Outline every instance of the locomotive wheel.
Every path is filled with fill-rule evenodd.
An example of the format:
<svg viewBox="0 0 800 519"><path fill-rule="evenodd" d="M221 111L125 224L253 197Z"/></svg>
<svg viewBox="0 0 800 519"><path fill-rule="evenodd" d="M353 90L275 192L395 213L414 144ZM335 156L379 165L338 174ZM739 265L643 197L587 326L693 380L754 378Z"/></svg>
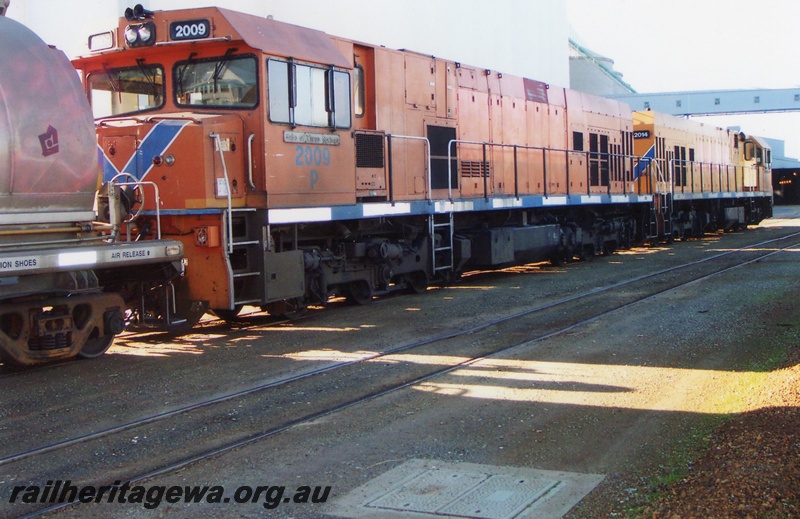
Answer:
<svg viewBox="0 0 800 519"><path fill-rule="evenodd" d="M110 347L114 339L114 335L100 335L99 329L95 328L78 353L78 357L85 359L93 359L102 356Z"/></svg>
<svg viewBox="0 0 800 519"><path fill-rule="evenodd" d="M177 314L167 314L162 307L161 317L159 328L163 331L175 336L189 334L205 313L208 307L206 302L198 301L179 301L178 305ZM168 324L163 317L165 315L170 315L170 321Z"/></svg>
<svg viewBox="0 0 800 519"><path fill-rule="evenodd" d="M568 258L565 252L560 252L552 256L549 260L551 265L555 267L562 267L567 263Z"/></svg>
<svg viewBox="0 0 800 519"><path fill-rule="evenodd" d="M234 322L238 320L238 315L242 309L242 305L237 305L232 309L212 309L212 312L217 316L227 322Z"/></svg>
<svg viewBox="0 0 800 519"><path fill-rule="evenodd" d="M428 284L427 274L421 271L405 274L404 279L406 283L408 293L418 294L423 293L427 290Z"/></svg>
<svg viewBox="0 0 800 519"><path fill-rule="evenodd" d="M344 294L349 304L356 305L365 305L371 302L373 297L372 290L368 282L363 280L361 281L355 281L350 283L344 287Z"/></svg>
<svg viewBox="0 0 800 519"><path fill-rule="evenodd" d="M291 320L297 319L301 317L306 313L308 306L303 298L296 298L294 299L281 301L267 305L261 307L262 311L267 312L275 317L282 319Z"/></svg>

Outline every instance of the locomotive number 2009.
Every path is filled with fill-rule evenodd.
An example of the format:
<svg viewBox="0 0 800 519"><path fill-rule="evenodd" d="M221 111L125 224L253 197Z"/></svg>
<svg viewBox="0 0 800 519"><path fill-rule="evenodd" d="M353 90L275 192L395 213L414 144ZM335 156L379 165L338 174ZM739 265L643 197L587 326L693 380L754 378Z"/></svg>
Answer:
<svg viewBox="0 0 800 519"><path fill-rule="evenodd" d="M210 36L210 22L207 20L188 20L186 21L174 22L170 24L170 36L172 40L182 40L206 38Z"/></svg>
<svg viewBox="0 0 800 519"><path fill-rule="evenodd" d="M323 166L329 166L331 161L331 149L318 146L305 146L297 145L295 151L295 165L300 166L314 166L318 167Z"/></svg>
<svg viewBox="0 0 800 519"><path fill-rule="evenodd" d="M295 149L295 165L301 167L326 167L330 165L331 161L331 153L330 148L318 146L306 146L298 145ZM312 191L319 180L319 172L316 168L309 171L310 188Z"/></svg>

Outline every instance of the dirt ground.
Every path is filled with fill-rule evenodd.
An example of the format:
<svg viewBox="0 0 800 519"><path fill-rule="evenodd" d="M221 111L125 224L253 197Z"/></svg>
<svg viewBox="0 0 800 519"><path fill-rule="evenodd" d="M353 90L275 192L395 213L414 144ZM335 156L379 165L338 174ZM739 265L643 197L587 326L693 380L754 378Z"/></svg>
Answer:
<svg viewBox="0 0 800 519"><path fill-rule="evenodd" d="M593 517L592 509L599 511L597 517L634 517L678 519L683 518L785 518L800 517L800 346L795 346L788 354L784 367L769 374L759 391L749 396L748 405L757 410L744 413L724 423L702 440L708 445L699 452L699 458L689 461L683 471L668 478L637 474L638 483L650 479L650 493L643 493L625 484L637 484L636 480L617 481L614 488L596 494L577 516Z"/></svg>

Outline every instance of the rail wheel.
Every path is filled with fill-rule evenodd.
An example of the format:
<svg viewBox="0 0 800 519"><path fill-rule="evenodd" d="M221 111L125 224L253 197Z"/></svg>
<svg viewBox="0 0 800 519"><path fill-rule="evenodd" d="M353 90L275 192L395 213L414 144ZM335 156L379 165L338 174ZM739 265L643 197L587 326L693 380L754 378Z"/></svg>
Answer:
<svg viewBox="0 0 800 519"><path fill-rule="evenodd" d="M218 317L228 322L233 322L238 320L238 315L243 307L242 305L237 305L232 309L212 309L211 311Z"/></svg>
<svg viewBox="0 0 800 519"><path fill-rule="evenodd" d="M371 302L373 297L372 289L368 282L363 280L358 281L354 281L348 284L344 288L344 294L349 304L358 305L365 305Z"/></svg>
<svg viewBox="0 0 800 519"><path fill-rule="evenodd" d="M90 335L78 353L78 357L85 359L93 359L102 356L110 347L114 339L114 335L101 335L99 328L94 328Z"/></svg>
<svg viewBox="0 0 800 519"><path fill-rule="evenodd" d="M593 260L595 256L595 248L593 244L585 244L582 248L579 256L579 260L588 262Z"/></svg>
<svg viewBox="0 0 800 519"><path fill-rule="evenodd" d="M423 293L427 290L428 282L427 274L422 271L417 271L405 275L404 277L407 287L407 292L416 294Z"/></svg>
<svg viewBox="0 0 800 519"><path fill-rule="evenodd" d="M163 330L172 335L184 335L190 333L194 327L206 312L208 304L200 301L191 301L179 306L177 313L170 315L169 322L162 318L162 326Z"/></svg>
<svg viewBox="0 0 800 519"><path fill-rule="evenodd" d="M308 305L304 298L294 298L296 299L285 300L272 303L261 307L262 311L267 312L271 315L278 318L290 320L298 319L304 315L308 309Z"/></svg>

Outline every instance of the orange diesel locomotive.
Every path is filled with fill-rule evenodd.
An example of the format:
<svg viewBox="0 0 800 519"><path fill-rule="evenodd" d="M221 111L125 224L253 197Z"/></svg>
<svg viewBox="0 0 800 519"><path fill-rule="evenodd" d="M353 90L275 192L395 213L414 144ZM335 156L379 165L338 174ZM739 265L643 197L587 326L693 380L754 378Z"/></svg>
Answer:
<svg viewBox="0 0 800 519"><path fill-rule="evenodd" d="M90 56L75 59L96 117L98 146L106 180L122 174L158 185L163 234L183 242L187 274L175 288L176 311L190 322L205 308L232 319L244 304L279 314L295 313L310 304L324 304L332 294L342 294L358 304L392 290L422 291L430 282L452 280L465 270L547 259L557 261L614 251L640 240L670 238L674 189L667 164L657 170L656 162L667 155L636 157L637 129L628 105L531 80L421 54L350 41L313 30L216 7L150 12L137 5L109 32L90 36ZM757 175L755 185L717 182L687 203L707 214L707 227L727 222L736 213L743 223L754 223L771 213L769 175ZM153 234L154 203L147 200L132 232L144 239ZM720 153L719 160L738 160L730 154Z"/></svg>

